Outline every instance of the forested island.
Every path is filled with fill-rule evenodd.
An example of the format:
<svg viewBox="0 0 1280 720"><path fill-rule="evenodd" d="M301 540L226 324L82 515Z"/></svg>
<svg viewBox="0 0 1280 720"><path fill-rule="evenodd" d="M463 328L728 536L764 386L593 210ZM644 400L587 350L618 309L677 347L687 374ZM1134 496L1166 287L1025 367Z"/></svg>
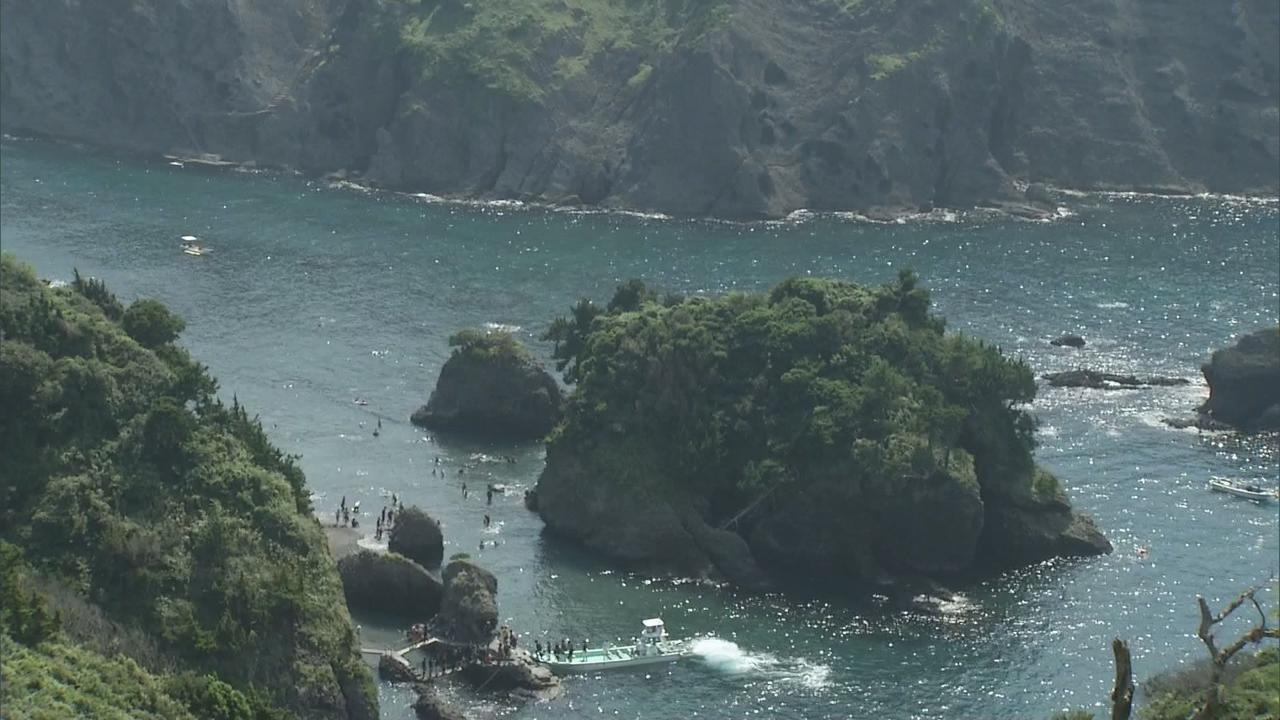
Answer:
<svg viewBox="0 0 1280 720"><path fill-rule="evenodd" d="M1280 145L1274 126L1280 99L1280 8L1269 0L1063 3L1056 0L661 0L279 0L264 3L146 0L125 3L21 2L0 2L0 129L69 139L219 167L242 163L279 166L408 192L658 211L675 215L739 218L783 217L795 210L849 210L880 218L939 207L990 207L1038 217L1052 216L1063 199L1050 188L1276 194Z"/></svg>
<svg viewBox="0 0 1280 720"><path fill-rule="evenodd" d="M174 342L184 323L153 299L122 305L101 282L76 275L74 282L51 288L7 253L0 261L0 559L0 626L4 680L0 702L6 717L58 717L274 720L294 717L373 720L379 711L371 674L358 656L357 638L321 528L313 516L304 477L294 460L271 445L256 418L238 403L224 404L208 371Z"/></svg>
<svg viewBox="0 0 1280 720"><path fill-rule="evenodd" d="M725 579L750 589L793 583L872 588L893 580L954 577L1036 562L1049 557L1109 553L1111 545L1085 516L1073 511L1057 478L1033 460L1035 421L1024 407L1037 392L1031 369L979 340L945 332L945 320L931 313L929 293L906 271L879 288L807 277L787 280L766 293L700 297L658 296L637 280L621 286L606 307L583 299L547 331L565 379L576 385L566 404L565 418L548 440L547 462L537 486L537 507L550 530L634 566Z"/></svg>

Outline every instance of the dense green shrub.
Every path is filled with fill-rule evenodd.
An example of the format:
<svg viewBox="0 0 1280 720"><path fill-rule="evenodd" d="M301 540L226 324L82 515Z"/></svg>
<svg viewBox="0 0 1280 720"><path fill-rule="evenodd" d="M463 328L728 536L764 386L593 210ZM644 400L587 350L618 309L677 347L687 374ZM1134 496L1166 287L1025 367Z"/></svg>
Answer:
<svg viewBox="0 0 1280 720"><path fill-rule="evenodd" d="M0 631L22 644L34 646L52 637L58 631L59 619L47 609L45 602L26 582L24 566L21 549L7 542L0 541Z"/></svg>
<svg viewBox="0 0 1280 720"><path fill-rule="evenodd" d="M1251 655L1241 654L1227 666L1223 678L1223 693L1215 716L1216 720L1251 720L1280 717L1280 648L1272 646ZM1142 720L1182 720L1193 715L1203 704L1208 688L1209 669L1206 660L1186 668L1155 676L1142 685L1144 694L1148 699L1137 715Z"/></svg>
<svg viewBox="0 0 1280 720"><path fill-rule="evenodd" d="M152 299L140 299L131 304L123 314L122 326L128 335L145 347L154 348L174 341L185 328L185 322L179 317L173 314L159 301Z"/></svg>
<svg viewBox="0 0 1280 720"><path fill-rule="evenodd" d="M168 695L162 682L126 657L110 659L63 642L47 642L33 648L17 643L6 634L0 634L0 659L4 680L0 685L0 707L9 720L65 720L69 718L92 718L96 720L198 720L181 703Z"/></svg>
<svg viewBox="0 0 1280 720"><path fill-rule="evenodd" d="M182 323L155 301L138 301L116 321L101 308L112 298L104 287L83 280L80 287L50 288L6 254L0 263L0 475L0 538L22 546L33 572L46 579L59 607L73 612L78 637L98 626L149 632L146 642L135 643L144 662L171 657L176 668L210 675L236 689L261 718L272 706L292 706L316 684L343 685L351 701L376 706L370 674L354 652L354 631L323 536L311 512L305 479L295 460L271 445L259 422L234 399L229 407L216 397L216 382L182 349L170 344ZM250 686L265 677L273 678L270 687Z"/></svg>
<svg viewBox="0 0 1280 720"><path fill-rule="evenodd" d="M625 436L649 438L666 450L664 481L720 501L737 498L733 506L771 486L806 482L822 468L847 463L850 483L929 475L941 471L963 478L970 453L982 452L988 462L1002 451L1030 491L1035 422L1020 406L1034 398L1035 384L1028 366L979 341L944 332L945 321L929 313L929 296L911 272L902 272L895 281L874 289L839 281L798 278L785 281L766 294L662 301L636 280L623 284L605 310L584 299L552 324L544 338L555 343L554 356L567 379L578 383L563 424L551 444L584 442L605 427ZM1036 481L1038 493L1057 492L1049 475Z"/></svg>

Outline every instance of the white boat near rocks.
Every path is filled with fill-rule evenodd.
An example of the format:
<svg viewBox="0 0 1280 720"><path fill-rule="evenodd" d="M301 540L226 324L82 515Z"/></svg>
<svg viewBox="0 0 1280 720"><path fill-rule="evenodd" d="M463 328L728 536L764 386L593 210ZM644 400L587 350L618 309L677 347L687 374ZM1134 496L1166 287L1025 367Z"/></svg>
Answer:
<svg viewBox="0 0 1280 720"><path fill-rule="evenodd" d="M1265 490L1257 485L1245 484L1225 478L1214 477L1208 482L1211 490L1230 494L1258 502L1264 502L1277 499L1278 493L1273 490Z"/></svg>
<svg viewBox="0 0 1280 720"><path fill-rule="evenodd" d="M658 618L643 620L644 629L633 645L616 647L590 648L584 651L575 651L572 655L562 654L558 656L544 655L542 660L554 673L562 675L676 662L693 654L690 643L684 640L669 640L663 622Z"/></svg>

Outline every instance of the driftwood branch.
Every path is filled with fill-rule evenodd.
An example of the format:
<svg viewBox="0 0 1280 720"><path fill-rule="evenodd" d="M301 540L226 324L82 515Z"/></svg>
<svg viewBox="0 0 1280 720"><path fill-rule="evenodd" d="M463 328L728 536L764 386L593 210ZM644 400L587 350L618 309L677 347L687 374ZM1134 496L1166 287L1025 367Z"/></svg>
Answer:
<svg viewBox="0 0 1280 720"><path fill-rule="evenodd" d="M1111 720L1129 720L1131 715L1135 689L1133 677L1130 652L1127 643L1118 638L1113 641L1113 652L1115 660L1115 681L1111 697L1112 705Z"/></svg>

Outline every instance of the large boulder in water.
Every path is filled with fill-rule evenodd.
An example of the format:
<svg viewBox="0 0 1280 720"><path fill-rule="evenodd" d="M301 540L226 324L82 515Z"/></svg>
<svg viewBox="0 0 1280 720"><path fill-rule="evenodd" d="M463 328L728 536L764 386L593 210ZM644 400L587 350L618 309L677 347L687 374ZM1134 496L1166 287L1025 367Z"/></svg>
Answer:
<svg viewBox="0 0 1280 720"><path fill-rule="evenodd" d="M337 565L349 607L393 614L416 620L425 620L435 615L441 606L443 587L441 582L420 565L396 553L376 553L366 549L338 560Z"/></svg>
<svg viewBox="0 0 1280 720"><path fill-rule="evenodd" d="M388 539L388 548L391 552L400 554L427 568L439 568L443 558L443 536L439 524L424 511L416 506L410 506L397 513Z"/></svg>
<svg viewBox="0 0 1280 720"><path fill-rule="evenodd" d="M562 394L555 380L510 333L495 331L465 330L454 335L449 342L456 348L443 367L436 386L427 403L412 415L411 421L426 428L445 431L456 431L501 438L542 438L553 428L560 418Z"/></svg>
<svg viewBox="0 0 1280 720"><path fill-rule="evenodd" d="M418 696L412 707L418 720L466 720L466 716L458 709L440 698L431 684L427 683L417 683L414 689Z"/></svg>
<svg viewBox="0 0 1280 720"><path fill-rule="evenodd" d="M454 559L445 568L442 574L444 579L444 594L439 614L435 622L436 631L443 637L460 643L481 644L488 643L497 627L498 615L496 603L497 581L493 574L464 559Z"/></svg>
<svg viewBox="0 0 1280 720"><path fill-rule="evenodd" d="M1206 421L1214 421L1247 431L1280 429L1280 326L1259 330L1241 337L1235 346L1214 352L1209 362L1201 367L1210 389L1210 398L1199 408Z"/></svg>
<svg viewBox="0 0 1280 720"><path fill-rule="evenodd" d="M980 543L980 557L984 566L999 569L1020 567L1054 557L1090 556L1110 553L1113 547L1088 516L1073 510L1056 477L1042 468L1034 468L1030 492L1012 493L993 492L987 495L985 522Z"/></svg>

